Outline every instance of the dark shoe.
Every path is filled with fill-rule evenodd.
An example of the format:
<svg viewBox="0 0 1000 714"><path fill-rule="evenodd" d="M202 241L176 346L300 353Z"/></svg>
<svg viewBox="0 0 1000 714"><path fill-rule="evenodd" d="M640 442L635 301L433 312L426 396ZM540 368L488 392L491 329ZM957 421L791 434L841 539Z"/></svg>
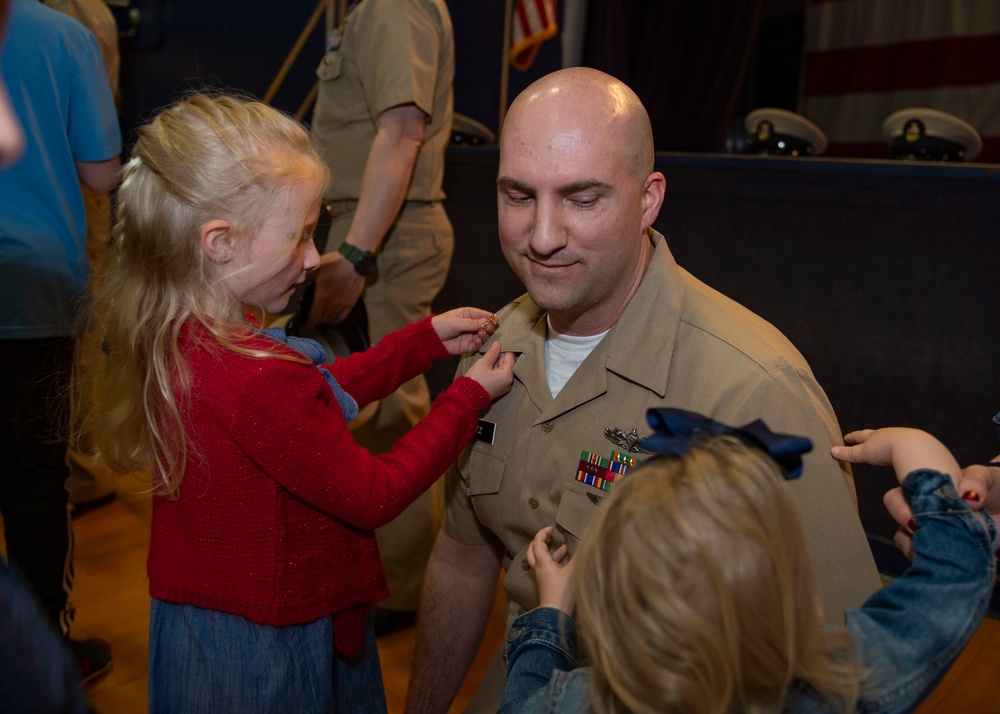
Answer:
<svg viewBox="0 0 1000 714"><path fill-rule="evenodd" d="M85 684L104 674L111 669L112 661L112 655L110 647L105 641L95 638L83 640L68 640L77 663L81 683Z"/></svg>
<svg viewBox="0 0 1000 714"><path fill-rule="evenodd" d="M416 611L412 610L390 610L375 606L372 611L371 617L376 637L383 637L401 630L414 627L416 619Z"/></svg>

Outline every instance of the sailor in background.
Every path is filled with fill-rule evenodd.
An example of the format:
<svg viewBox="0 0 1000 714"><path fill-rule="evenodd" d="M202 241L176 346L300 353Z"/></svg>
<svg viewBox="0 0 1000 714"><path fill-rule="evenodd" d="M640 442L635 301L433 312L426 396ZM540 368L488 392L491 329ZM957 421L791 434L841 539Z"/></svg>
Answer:
<svg viewBox="0 0 1000 714"><path fill-rule="evenodd" d="M756 109L747 115L744 122L749 141L744 153L795 157L804 156L818 156L824 153L828 145L828 141L823 131L814 123L802 115L784 109L768 107Z"/></svg>
<svg viewBox="0 0 1000 714"><path fill-rule="evenodd" d="M882 124L882 136L889 146L891 159L959 162L974 160L982 148L982 141L976 129L960 118L936 109L915 107L893 112Z"/></svg>
<svg viewBox="0 0 1000 714"><path fill-rule="evenodd" d="M306 326L342 323L363 296L370 341L374 344L390 333L427 316L448 275L455 235L442 202L445 149L450 141L453 116L454 40L452 23L445 0L338 0L335 13L330 7L327 49L316 72L320 80L312 128L333 178L326 200L333 212ZM376 635L413 625L423 582L423 574L439 525L438 488L431 488L389 525L377 530L378 543L392 596L373 611ZM355 440L374 454L384 453L430 410L430 391L422 374L359 415L351 427Z"/></svg>

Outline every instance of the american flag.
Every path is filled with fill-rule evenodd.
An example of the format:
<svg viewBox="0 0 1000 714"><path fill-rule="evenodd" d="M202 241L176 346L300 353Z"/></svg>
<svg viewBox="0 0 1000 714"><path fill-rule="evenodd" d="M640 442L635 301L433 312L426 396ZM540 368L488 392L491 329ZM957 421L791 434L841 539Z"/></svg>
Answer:
<svg viewBox="0 0 1000 714"><path fill-rule="evenodd" d="M531 65L542 42L555 36L558 30L555 0L515 0L513 11L511 33L511 46L509 52L510 61L517 69L524 71Z"/></svg>
<svg viewBox="0 0 1000 714"><path fill-rule="evenodd" d="M995 0L809 0L807 5L799 112L822 128L831 143L825 155L888 159L889 151L881 136L881 122L895 111L911 107L926 107L950 113L971 124L983 138L983 149L975 161L1000 163L1000 3Z"/></svg>

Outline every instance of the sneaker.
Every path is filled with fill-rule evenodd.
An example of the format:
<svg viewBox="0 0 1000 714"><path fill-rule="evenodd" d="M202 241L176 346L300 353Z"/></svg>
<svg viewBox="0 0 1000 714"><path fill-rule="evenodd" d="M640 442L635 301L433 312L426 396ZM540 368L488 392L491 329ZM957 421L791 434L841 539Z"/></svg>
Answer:
<svg viewBox="0 0 1000 714"><path fill-rule="evenodd" d="M107 642L96 638L82 640L68 640L77 663L81 684L86 684L109 671L112 664L112 655L110 647Z"/></svg>

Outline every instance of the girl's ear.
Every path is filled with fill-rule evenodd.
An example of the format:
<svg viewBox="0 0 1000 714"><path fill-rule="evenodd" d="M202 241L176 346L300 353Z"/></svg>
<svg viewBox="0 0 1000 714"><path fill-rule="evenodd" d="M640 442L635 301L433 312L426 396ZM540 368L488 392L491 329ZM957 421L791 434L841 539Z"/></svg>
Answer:
<svg viewBox="0 0 1000 714"><path fill-rule="evenodd" d="M201 225L199 229L200 242L204 252L209 259L222 265L232 259L236 249L236 242L232 224L224 219L214 219Z"/></svg>

